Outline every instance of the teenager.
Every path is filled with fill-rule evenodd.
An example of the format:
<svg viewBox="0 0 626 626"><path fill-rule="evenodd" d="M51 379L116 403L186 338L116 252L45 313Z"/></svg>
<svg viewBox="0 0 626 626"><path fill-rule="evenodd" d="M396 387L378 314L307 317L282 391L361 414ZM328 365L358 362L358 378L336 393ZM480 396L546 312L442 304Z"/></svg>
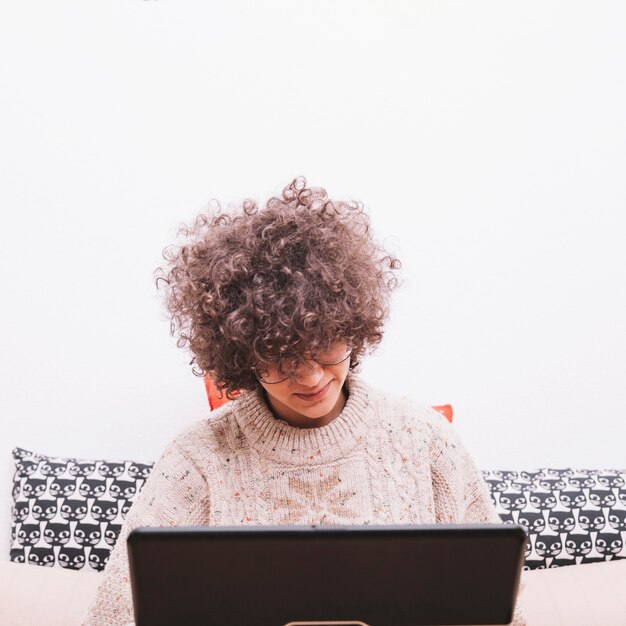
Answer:
<svg viewBox="0 0 626 626"><path fill-rule="evenodd" d="M85 621L86 626L123 625L133 620L126 546L127 533L136 526L366 524L501 523L481 475L450 424L433 409L370 387L357 373L361 359L381 342L391 293L397 285L398 260L374 241L367 215L359 203L330 201L324 189L310 189L300 177L260 208L252 201L245 201L239 209L201 215L185 232L182 244L165 250L166 265L159 269L157 281L163 288L178 346L189 349L198 375L209 374L223 393L236 398L178 435L165 449L126 520ZM526 623L518 608L514 625ZM311 582L303 574L303 594Z"/></svg>

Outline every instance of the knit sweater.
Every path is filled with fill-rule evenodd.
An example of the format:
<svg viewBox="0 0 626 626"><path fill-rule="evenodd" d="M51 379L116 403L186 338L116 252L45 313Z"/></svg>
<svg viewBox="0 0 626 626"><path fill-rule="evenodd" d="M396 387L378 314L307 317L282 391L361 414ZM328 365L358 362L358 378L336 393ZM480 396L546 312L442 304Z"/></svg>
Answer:
<svg viewBox="0 0 626 626"><path fill-rule="evenodd" d="M351 373L345 382L349 395L341 414L324 427L302 429L294 427L273 416L260 391L245 393L177 436L164 450L126 520L106 568L94 600L83 622L84 626L118 626L134 621L125 541L130 530L138 526L251 525L307 525L311 524L362 525L457 523L501 523L481 475L450 424L433 409L376 391ZM526 622L517 608L514 624L520 626Z"/></svg>

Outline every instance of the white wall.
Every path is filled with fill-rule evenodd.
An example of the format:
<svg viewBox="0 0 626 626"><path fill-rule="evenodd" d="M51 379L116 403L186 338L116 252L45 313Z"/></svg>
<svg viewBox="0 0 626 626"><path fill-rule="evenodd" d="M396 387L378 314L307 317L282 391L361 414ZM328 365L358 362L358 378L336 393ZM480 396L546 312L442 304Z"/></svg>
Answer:
<svg viewBox="0 0 626 626"><path fill-rule="evenodd" d="M0 145L2 254L0 391L2 490L7 495L10 449L16 445L52 454L153 459L177 430L207 414L205 391L173 344L151 280L163 247L172 241L178 222L192 219L212 196L230 202L250 196L263 200L300 173L335 196L364 200L379 234L404 260L404 287L396 297L385 343L363 370L367 379L430 403L453 403L458 428L481 467L626 466L626 253L625 249L626 95L626 5L622 2L381 1L189 2L109 0L99 1L4 3L0 17Z"/></svg>

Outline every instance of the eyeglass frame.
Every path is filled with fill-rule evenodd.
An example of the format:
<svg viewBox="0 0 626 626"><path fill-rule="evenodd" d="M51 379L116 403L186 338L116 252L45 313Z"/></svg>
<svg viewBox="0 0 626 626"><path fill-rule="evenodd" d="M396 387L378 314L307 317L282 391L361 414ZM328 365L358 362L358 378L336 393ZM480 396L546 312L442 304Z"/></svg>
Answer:
<svg viewBox="0 0 626 626"><path fill-rule="evenodd" d="M351 356L355 346L347 345L347 354L338 361L329 363L323 363L317 360L312 354L310 358L301 359L301 361L313 361L323 367L329 367L337 365L344 362L346 360ZM255 375L260 382L271 385L279 384L290 378L295 378L295 371L279 381L269 382L265 381L259 374L258 369L258 363L251 368L254 371Z"/></svg>

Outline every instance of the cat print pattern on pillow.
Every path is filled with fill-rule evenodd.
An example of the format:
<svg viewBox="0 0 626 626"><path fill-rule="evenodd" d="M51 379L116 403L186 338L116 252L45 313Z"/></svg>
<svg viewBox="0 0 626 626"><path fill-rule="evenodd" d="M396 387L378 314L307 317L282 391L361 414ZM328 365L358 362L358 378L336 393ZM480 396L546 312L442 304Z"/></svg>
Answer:
<svg viewBox="0 0 626 626"><path fill-rule="evenodd" d="M16 448L12 450L16 468L12 487L13 498L10 561L96 572L103 570L128 512L150 473L153 465L127 461L89 460L51 457ZM585 470L544 468L530 471L491 470L482 472L498 512L505 523L525 525L529 535L524 569L535 569L626 558L626 470Z"/></svg>
<svg viewBox="0 0 626 626"><path fill-rule="evenodd" d="M103 571L127 513L150 473L153 465L127 461L88 460L45 456L16 447L13 451L15 466L12 492L13 498L10 560L43 566L88 571Z"/></svg>
<svg viewBox="0 0 626 626"><path fill-rule="evenodd" d="M626 470L584 470L544 468L532 471L485 471L483 474L498 512L505 523L513 523L525 526L529 535L524 569L538 569L626 558Z"/></svg>

